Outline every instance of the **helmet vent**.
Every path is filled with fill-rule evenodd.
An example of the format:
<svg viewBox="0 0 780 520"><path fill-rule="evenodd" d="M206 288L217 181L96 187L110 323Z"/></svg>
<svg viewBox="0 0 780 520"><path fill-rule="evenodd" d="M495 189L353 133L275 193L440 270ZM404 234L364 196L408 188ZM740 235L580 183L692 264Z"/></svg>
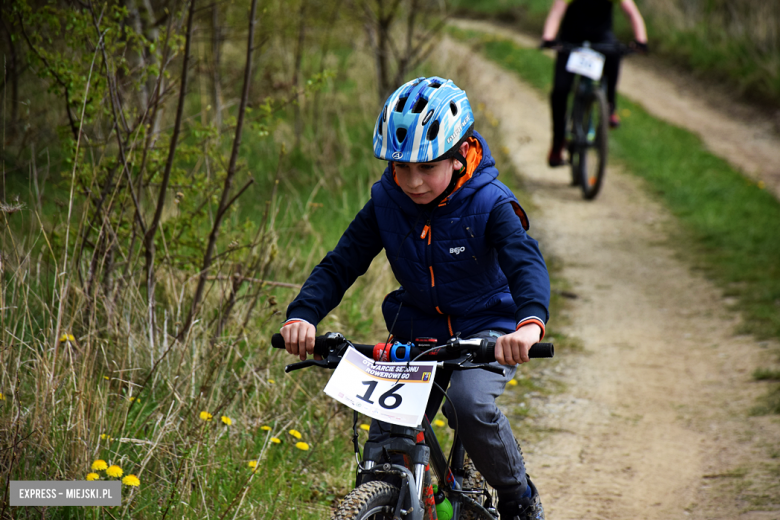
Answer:
<svg viewBox="0 0 780 520"><path fill-rule="evenodd" d="M438 120L432 122L428 131L426 135L427 139L431 141L435 139L437 139L436 138L438 134L440 125Z"/></svg>
<svg viewBox="0 0 780 520"><path fill-rule="evenodd" d="M383 110L382 121L385 122L387 121L387 106L386 104Z"/></svg>
<svg viewBox="0 0 780 520"><path fill-rule="evenodd" d="M408 98L408 96L406 97L400 98L397 103L395 109L396 112L402 112Z"/></svg>
<svg viewBox="0 0 780 520"><path fill-rule="evenodd" d="M453 116L457 115L458 111L457 105L453 102L450 102L450 109L452 113Z"/></svg>
<svg viewBox="0 0 780 520"><path fill-rule="evenodd" d="M411 111L411 113L422 113L424 109L428 102L425 98L420 97L416 102L413 107Z"/></svg>
<svg viewBox="0 0 780 520"><path fill-rule="evenodd" d="M431 88L438 89L441 85L442 84L437 82L433 82L428 86Z"/></svg>
<svg viewBox="0 0 780 520"><path fill-rule="evenodd" d="M407 129L403 128L398 128L396 131L396 137L398 142L401 143L405 140L407 133Z"/></svg>

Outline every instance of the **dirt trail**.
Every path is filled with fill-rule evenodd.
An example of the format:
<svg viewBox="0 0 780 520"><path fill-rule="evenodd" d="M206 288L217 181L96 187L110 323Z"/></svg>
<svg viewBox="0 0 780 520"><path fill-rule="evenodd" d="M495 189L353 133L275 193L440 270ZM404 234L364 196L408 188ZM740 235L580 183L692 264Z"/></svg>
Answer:
<svg viewBox="0 0 780 520"><path fill-rule="evenodd" d="M566 391L548 398L535 398L540 412L533 425L543 435L524 444L530 471L542 493L548 520L591 518L618 520L685 518L780 519L780 501L777 496L766 498L766 490L776 485L778 463L769 459L771 449L777 450L780 422L776 417L749 417L747 411L764 388L752 382L751 373L765 358L770 343L759 344L751 337L733 335L739 318L728 311L727 303L711 283L692 272L667 244L667 231L673 220L665 209L646 195L638 179L611 168L604 189L595 203L584 202L578 190L569 187L569 170L547 168L544 161L550 137L547 99L498 66L477 59L467 46L446 39L440 53L447 74L468 91L473 105L481 103L496 117L506 145L539 210L531 216L531 235L539 239L545 251L563 260L565 277L579 297L573 300L566 332L583 340L583 353L568 353L550 374L565 383Z"/></svg>
<svg viewBox="0 0 780 520"><path fill-rule="evenodd" d="M780 138L775 127L776 115L765 113L731 99L727 93L718 88L703 88L702 84L685 77L652 61L637 57L631 57L622 61L620 81L618 87L620 93L640 104L651 114L697 134L713 153L727 160L744 174L762 184L780 200ZM482 21L459 20L454 23L459 27L494 33L512 40L525 47L534 47L538 45L538 41L528 36Z"/></svg>

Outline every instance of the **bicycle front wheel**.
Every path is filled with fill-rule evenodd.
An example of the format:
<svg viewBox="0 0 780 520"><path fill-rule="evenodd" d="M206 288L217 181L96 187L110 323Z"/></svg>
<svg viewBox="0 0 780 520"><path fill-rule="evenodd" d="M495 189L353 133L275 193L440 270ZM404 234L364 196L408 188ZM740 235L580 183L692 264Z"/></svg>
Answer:
<svg viewBox="0 0 780 520"><path fill-rule="evenodd" d="M600 89L594 89L587 100L585 100L577 111L574 123L577 127L575 133L577 140L576 158L572 166L577 168L576 177L580 184L585 200L592 200L599 192L601 188L606 169L608 145L608 105L604 91Z"/></svg>
<svg viewBox="0 0 780 520"><path fill-rule="evenodd" d="M396 486L380 481L372 481L361 485L349 493L342 501L337 510L333 513L332 520L392 520L394 511L399 498L399 490Z"/></svg>

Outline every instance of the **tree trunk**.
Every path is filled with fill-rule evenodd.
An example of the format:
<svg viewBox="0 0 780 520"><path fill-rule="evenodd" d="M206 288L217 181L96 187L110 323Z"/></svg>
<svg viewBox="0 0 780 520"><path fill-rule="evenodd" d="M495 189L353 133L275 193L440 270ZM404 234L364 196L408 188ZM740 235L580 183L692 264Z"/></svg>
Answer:
<svg viewBox="0 0 780 520"><path fill-rule="evenodd" d="M252 182L247 183L234 197L229 196L237 169L238 154L240 146L245 113L248 102L252 67L252 59L254 48L254 37L256 21L257 0L252 0L249 24L249 32L247 42L246 61L242 94L237 116L236 129L231 155L220 201L206 248L195 294L186 320L177 336L178 340L183 340L190 328L203 296L209 271L212 265L217 240L222 220L230 206L248 187Z"/></svg>

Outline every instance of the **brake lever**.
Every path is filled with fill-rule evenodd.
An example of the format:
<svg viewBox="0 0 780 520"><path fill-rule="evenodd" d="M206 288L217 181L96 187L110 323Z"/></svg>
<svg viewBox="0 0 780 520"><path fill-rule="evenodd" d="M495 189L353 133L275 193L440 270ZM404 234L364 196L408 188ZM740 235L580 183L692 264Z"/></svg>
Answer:
<svg viewBox="0 0 780 520"><path fill-rule="evenodd" d="M332 352L325 358L321 360L309 359L304 361L286 365L285 370L286 373L296 370L306 368L312 366L329 369L335 369L338 365L341 359L341 355L337 352Z"/></svg>
<svg viewBox="0 0 780 520"><path fill-rule="evenodd" d="M457 360L443 361L442 364L443 368L450 367L460 370L465 370L482 369L503 376L505 375L505 370L501 367L496 367L486 363L472 363L473 355L469 354L462 358Z"/></svg>
<svg viewBox="0 0 780 520"><path fill-rule="evenodd" d="M459 365L461 370L465 370L480 369L495 373L499 375L504 376L506 371L500 367L496 367L489 364L473 364L469 363L468 365Z"/></svg>
<svg viewBox="0 0 780 520"><path fill-rule="evenodd" d="M320 360L308 359L303 361L291 364L285 365L285 372L288 373L292 371L301 369L306 368L312 366L317 366L323 368L329 368L329 363L325 360Z"/></svg>

